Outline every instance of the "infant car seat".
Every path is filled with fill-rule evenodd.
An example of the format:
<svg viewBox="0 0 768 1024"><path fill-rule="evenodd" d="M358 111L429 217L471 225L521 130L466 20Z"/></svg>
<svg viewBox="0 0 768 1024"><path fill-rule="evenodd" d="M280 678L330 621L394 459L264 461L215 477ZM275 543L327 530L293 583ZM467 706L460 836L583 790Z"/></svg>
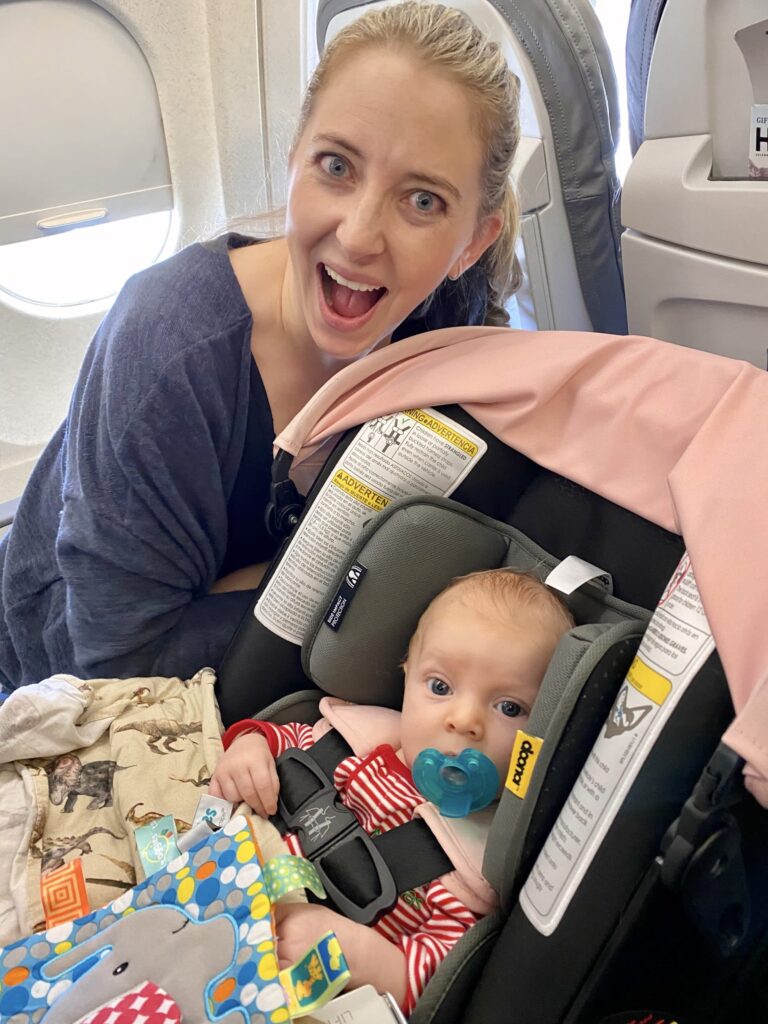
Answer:
<svg viewBox="0 0 768 1024"><path fill-rule="evenodd" d="M568 597L578 625L558 648L529 725L542 747L527 769L527 792L504 791L489 836L483 872L500 894L500 908L469 931L438 970L412 1015L412 1021L599 1024L645 1008L684 1022L756 1019L768 1006L756 967L766 943L766 814L743 790L741 752L757 761L765 656L760 594L751 583L752 567L768 557L759 511L768 495L768 469L753 454L768 427L768 378L750 365L645 339L463 327L409 339L344 370L323 389L278 440L272 519L293 530L267 577L220 670L220 702L225 722L253 713L314 721L320 689L358 701L399 703L398 664L419 613L453 574L509 563L544 574L573 554L612 582L612 596L587 583ZM292 455L299 471L317 457L320 443L345 433L311 489L305 509L284 468ZM452 500L404 497L410 487L435 494L443 463L456 463L441 479ZM397 460L400 499L387 468ZM299 622L302 647L285 639ZM337 512L348 501L356 508L351 518Z"/></svg>

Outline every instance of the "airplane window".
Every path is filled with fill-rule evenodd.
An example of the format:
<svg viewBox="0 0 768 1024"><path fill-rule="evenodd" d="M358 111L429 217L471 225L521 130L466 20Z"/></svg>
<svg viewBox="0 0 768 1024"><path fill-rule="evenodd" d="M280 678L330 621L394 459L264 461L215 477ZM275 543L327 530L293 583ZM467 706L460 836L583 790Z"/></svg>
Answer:
<svg viewBox="0 0 768 1024"><path fill-rule="evenodd" d="M70 307L112 298L131 274L155 262L161 255L169 240L172 218L171 210L122 219L110 223L81 228L48 237L28 240L0 246L0 296L12 306L18 301L57 308L62 315L72 311ZM46 315L55 314L55 309L46 309Z"/></svg>
<svg viewBox="0 0 768 1024"><path fill-rule="evenodd" d="M596 12L601 22L611 54L617 80L621 112L620 134L615 155L616 169L619 180L623 181L632 159L629 139L625 63L625 51L627 28L631 4L631 0L592 0Z"/></svg>
<svg viewBox="0 0 768 1024"><path fill-rule="evenodd" d="M173 195L164 129L154 73L138 43L122 23L94 0L6 0L0 3L0 122L3 134L3 159L0 163L0 304L53 316L70 316L85 303L102 303L115 294L129 275L157 260L172 241Z"/></svg>

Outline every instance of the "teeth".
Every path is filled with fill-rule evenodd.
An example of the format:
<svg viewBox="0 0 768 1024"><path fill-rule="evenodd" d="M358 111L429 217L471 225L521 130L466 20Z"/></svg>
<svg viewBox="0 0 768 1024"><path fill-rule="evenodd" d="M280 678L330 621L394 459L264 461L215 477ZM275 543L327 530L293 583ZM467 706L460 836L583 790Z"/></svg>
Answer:
<svg viewBox="0 0 768 1024"><path fill-rule="evenodd" d="M353 291L366 292L379 290L380 286L368 285L351 281L334 271L328 265L323 264L326 273L337 283Z"/></svg>

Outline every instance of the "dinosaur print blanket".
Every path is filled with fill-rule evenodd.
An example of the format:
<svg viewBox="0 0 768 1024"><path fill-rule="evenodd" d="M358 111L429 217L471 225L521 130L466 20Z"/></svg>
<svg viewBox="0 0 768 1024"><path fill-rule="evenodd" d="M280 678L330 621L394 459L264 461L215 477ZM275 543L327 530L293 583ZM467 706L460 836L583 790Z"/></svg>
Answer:
<svg viewBox="0 0 768 1024"><path fill-rule="evenodd" d="M171 813L179 835L190 828L200 795L206 792L212 770L222 752L220 720L213 692L215 673L205 668L188 681L177 678L98 679L85 681L59 674L37 684L17 689L0 708L0 946L45 927L40 885L42 872L51 871L80 857L90 909L101 907L144 879L133 836L134 828Z"/></svg>

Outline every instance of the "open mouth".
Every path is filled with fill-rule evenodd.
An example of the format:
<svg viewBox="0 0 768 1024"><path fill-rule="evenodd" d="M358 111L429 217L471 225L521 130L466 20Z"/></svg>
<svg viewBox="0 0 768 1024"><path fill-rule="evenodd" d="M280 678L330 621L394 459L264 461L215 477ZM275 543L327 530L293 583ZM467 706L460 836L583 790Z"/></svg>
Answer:
<svg viewBox="0 0 768 1024"><path fill-rule="evenodd" d="M321 262L318 267L323 298L328 311L334 316L348 322L349 326L356 326L368 318L379 301L387 291L386 287L378 287L348 280Z"/></svg>

